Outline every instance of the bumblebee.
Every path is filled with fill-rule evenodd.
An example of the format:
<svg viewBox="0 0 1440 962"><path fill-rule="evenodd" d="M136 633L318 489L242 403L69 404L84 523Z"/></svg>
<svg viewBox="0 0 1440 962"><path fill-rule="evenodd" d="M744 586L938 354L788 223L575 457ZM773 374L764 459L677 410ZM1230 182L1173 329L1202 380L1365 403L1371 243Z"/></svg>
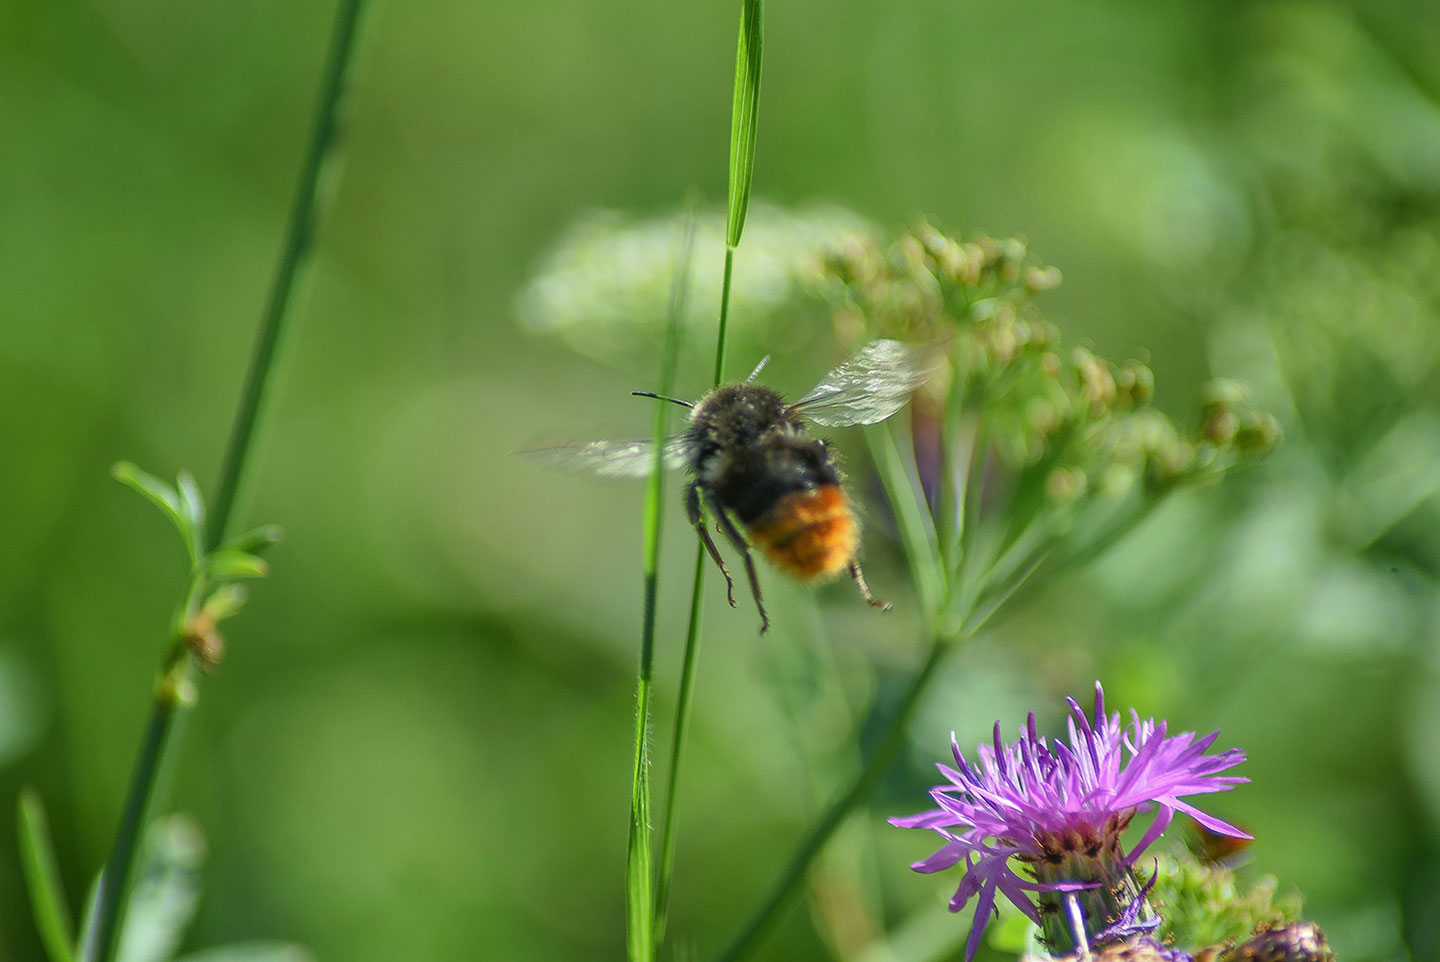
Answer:
<svg viewBox="0 0 1440 962"><path fill-rule="evenodd" d="M764 633L770 627L750 547L756 548L779 570L805 584L847 573L869 605L887 610L891 605L872 596L858 561L859 528L828 441L809 435L806 424L836 427L877 423L893 415L930 376L921 349L892 340L877 340L828 373L817 386L797 401L787 402L776 390L752 382L765 364L764 360L744 382L724 385L694 402L643 392L633 393L679 404L691 410L689 429L665 442L661 454L666 467L683 468L690 474L685 496L686 513L712 560L726 579L729 604L735 606L733 579L703 519L707 510L716 527L741 556ZM656 457L652 441L598 441L529 452L554 464L613 477L643 477L652 471Z"/></svg>

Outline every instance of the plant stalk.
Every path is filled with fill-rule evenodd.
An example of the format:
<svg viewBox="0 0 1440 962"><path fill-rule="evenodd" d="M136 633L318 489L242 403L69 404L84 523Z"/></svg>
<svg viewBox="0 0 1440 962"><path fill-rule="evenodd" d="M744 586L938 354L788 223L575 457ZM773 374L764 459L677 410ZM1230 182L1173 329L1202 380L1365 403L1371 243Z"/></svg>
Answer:
<svg viewBox="0 0 1440 962"><path fill-rule="evenodd" d="M656 890L655 924L657 945L663 943L668 914L668 901L674 861L674 814L684 745L688 737L691 703L699 654L705 559L705 547L698 543L687 636L674 719L661 834L661 858Z"/></svg>
<svg viewBox="0 0 1440 962"><path fill-rule="evenodd" d="M824 816L800 844L761 906L738 937L719 958L720 962L734 962L747 956L800 889L812 863L849 813L869 795L903 745L908 725L951 645L951 639L937 635L933 640L925 661L910 682L886 727L883 739L846 791L832 803Z"/></svg>
<svg viewBox="0 0 1440 962"><path fill-rule="evenodd" d="M269 390L292 313L298 276L307 264L319 216L321 178L334 152L340 107L345 91L364 0L342 0L334 23L319 105L290 214L285 239L227 447L207 532L207 548L221 544L230 528L237 499L256 448ZM95 939L89 942L84 962L113 962L118 952L128 905L129 889L144 828L159 791L160 777L186 705L176 694L174 670L186 681L194 672L190 656L175 670L168 665L161 672L151 717L132 776L115 843L102 878L95 909Z"/></svg>
<svg viewBox="0 0 1440 962"><path fill-rule="evenodd" d="M658 940L656 918L658 904L650 820L650 738L649 725L658 592L658 566L662 511L664 452L669 410L666 404L656 404L652 433L654 459L647 483L643 535L644 606L642 613L642 641L637 687L635 743L626 873L627 949L631 962L652 962ZM696 220L690 216L679 245L669 307L666 339L661 364L659 394L666 395L672 391L678 358Z"/></svg>
<svg viewBox="0 0 1440 962"><path fill-rule="evenodd" d="M295 293L308 266L322 206L322 186L335 155L340 114L351 73L354 45L366 0L344 0L337 11L319 104L291 208L281 254L274 276L222 466L217 492L212 504L207 539L211 548L223 543L236 501L247 483L249 463L253 455L255 434L261 429L267 410L268 390L293 317Z"/></svg>

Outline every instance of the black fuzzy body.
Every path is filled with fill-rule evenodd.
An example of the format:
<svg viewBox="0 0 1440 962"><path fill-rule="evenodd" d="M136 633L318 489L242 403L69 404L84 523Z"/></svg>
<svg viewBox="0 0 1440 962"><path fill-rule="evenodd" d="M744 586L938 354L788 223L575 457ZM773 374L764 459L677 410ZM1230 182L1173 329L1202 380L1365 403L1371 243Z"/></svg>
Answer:
<svg viewBox="0 0 1440 962"><path fill-rule="evenodd" d="M789 408L778 393L761 385L735 384L723 386L696 403L687 437L694 482L747 527L762 519L783 497L791 493L840 483L839 474L825 440L809 437L803 420Z"/></svg>

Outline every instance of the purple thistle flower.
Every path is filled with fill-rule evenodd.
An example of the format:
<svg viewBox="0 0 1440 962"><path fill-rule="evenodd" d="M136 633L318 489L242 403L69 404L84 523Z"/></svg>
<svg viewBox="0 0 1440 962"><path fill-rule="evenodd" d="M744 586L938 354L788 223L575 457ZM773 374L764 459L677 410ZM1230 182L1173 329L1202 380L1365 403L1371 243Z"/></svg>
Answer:
<svg viewBox="0 0 1440 962"><path fill-rule="evenodd" d="M1165 721L1143 720L1132 709L1130 724L1122 727L1119 714L1106 715L1102 687L1096 682L1093 720L1070 698L1069 740L1049 742L1037 734L1033 711L1017 743L1005 744L997 721L991 746L979 745L975 766L966 761L952 733L952 750L957 768L937 766L949 783L930 790L939 808L908 817L889 819L894 826L931 829L946 841L933 855L911 866L916 872L937 872L964 862L965 873L949 906L956 913L976 898L975 916L965 954L970 962L994 910L997 891L1051 935L1064 930L1055 893L1082 892L1101 939L1120 934L1115 927L1132 931L1144 897L1129 871L1134 861L1167 829L1176 811L1187 814L1213 832L1248 839L1246 833L1181 801L1181 797L1227 790L1249 779L1217 774L1245 760L1238 748L1206 756L1219 733L1168 735ZM1139 808L1153 802L1157 813L1135 849L1126 856L1118 841ZM1042 906L1038 909L1027 892L1038 892Z"/></svg>

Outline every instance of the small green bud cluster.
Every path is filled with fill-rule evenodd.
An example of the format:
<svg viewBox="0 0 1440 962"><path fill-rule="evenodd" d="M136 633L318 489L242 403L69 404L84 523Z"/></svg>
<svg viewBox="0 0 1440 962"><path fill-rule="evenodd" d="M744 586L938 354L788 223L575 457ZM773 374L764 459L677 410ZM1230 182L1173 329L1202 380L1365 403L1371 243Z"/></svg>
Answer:
<svg viewBox="0 0 1440 962"><path fill-rule="evenodd" d="M1034 259L1023 240L980 237L963 243L924 223L898 240L888 253L863 238L830 252L825 262L829 297L841 305L841 316L853 313L865 318L868 334L950 345L950 389L959 391L964 405L987 408L992 420L989 441L997 455L1010 467L1046 466L1045 489L1056 502L1072 502L1087 492L1120 492L1140 482L1158 490L1220 471L1239 460L1265 454L1279 439L1274 417L1245 409L1243 388L1234 381L1217 382L1207 397L1199 430L1188 434L1151 406L1155 388L1153 372L1142 361L1110 362L1084 347L1063 349L1059 329L1039 312L1035 296L1060 284L1060 271Z"/></svg>
<svg viewBox="0 0 1440 962"><path fill-rule="evenodd" d="M126 461L113 466L111 475L151 501L171 521L182 538L190 563L189 585L173 619L173 640L154 686L155 701L171 707L193 703L195 691L188 669L192 659L205 672L213 671L223 657L225 644L218 623L239 613L247 596L242 580L264 577L270 569L260 556L283 537L279 528L270 524L237 535L217 547L209 547L206 537L206 508L197 484L188 472L181 471L174 486Z"/></svg>
<svg viewBox="0 0 1440 962"><path fill-rule="evenodd" d="M1028 306L1035 295L1060 284L1059 271L1033 261L1023 240L981 237L963 243L925 223L914 231L901 236L887 252L866 235L856 235L821 254L816 272L823 293L831 300L862 312L873 332L925 344L946 338L958 320L974 329L968 346L974 351L970 361L977 372L984 364L1001 365L1016 358L1023 347L1043 351L1059 336L1051 324L1030 329Z"/></svg>
<svg viewBox="0 0 1440 962"><path fill-rule="evenodd" d="M946 488L973 503L936 513L938 543L952 554L946 561L952 590L962 564L982 565L970 572L985 581L1030 569L1030 558L1078 556L1122 533L1165 494L1183 484L1216 478L1237 464L1264 454L1276 444L1279 433L1275 418L1248 409L1241 386L1220 381L1209 392L1195 430L1186 430L1154 406L1155 378L1141 360L1110 361L1084 346L1067 345L1036 301L1061 282L1060 272L1036 258L1023 240L980 237L961 241L926 223L884 247L860 234L826 251L815 273L820 294L832 305L835 334L842 343L885 336L944 348L948 363L914 403L918 472L930 492ZM976 521L993 529L993 559L973 558ZM1050 553L1056 541L1079 531L1066 550ZM991 516L953 520L971 509ZM956 534L949 542L939 529L949 524ZM973 583L962 595L990 591ZM925 452L943 452L928 464ZM1136 510L1116 511L1122 501Z"/></svg>

